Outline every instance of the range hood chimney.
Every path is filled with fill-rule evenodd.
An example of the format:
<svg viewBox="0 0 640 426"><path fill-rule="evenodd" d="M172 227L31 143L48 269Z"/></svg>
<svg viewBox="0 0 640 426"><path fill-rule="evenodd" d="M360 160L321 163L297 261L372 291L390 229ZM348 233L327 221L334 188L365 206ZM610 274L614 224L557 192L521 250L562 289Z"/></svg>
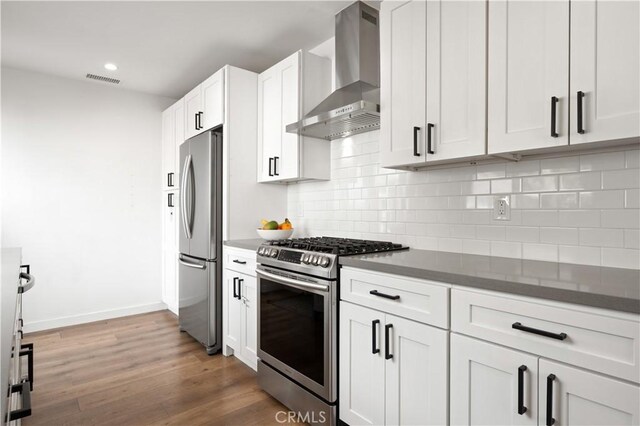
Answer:
<svg viewBox="0 0 640 426"><path fill-rule="evenodd" d="M358 1L339 12L336 16L335 41L335 60L336 90L298 122L286 126L287 132L328 140L332 140L378 129L380 125L379 86L380 79L379 28L379 11L363 2Z"/></svg>

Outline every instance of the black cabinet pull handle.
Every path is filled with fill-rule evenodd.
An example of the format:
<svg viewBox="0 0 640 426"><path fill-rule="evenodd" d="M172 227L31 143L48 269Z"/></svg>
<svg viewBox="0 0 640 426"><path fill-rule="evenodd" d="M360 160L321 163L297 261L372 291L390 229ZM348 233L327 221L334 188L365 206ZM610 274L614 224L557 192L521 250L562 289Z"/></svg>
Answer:
<svg viewBox="0 0 640 426"><path fill-rule="evenodd" d="M522 415L527 412L527 407L524 406L524 373L527 369L526 365L521 365L518 369L518 415Z"/></svg>
<svg viewBox="0 0 640 426"><path fill-rule="evenodd" d="M17 384L11 385L9 391L10 394L18 392L21 394L21 408L19 409L7 412L5 419L7 423L8 422L20 419L32 415L31 406L30 389L30 385L28 381Z"/></svg>
<svg viewBox="0 0 640 426"><path fill-rule="evenodd" d="M198 126L197 130L201 130L203 128L202 125L201 120L202 122L202 116L203 112L201 111L197 113L198 119Z"/></svg>
<svg viewBox="0 0 640 426"><path fill-rule="evenodd" d="M238 281L238 277L234 277L233 280L233 297L237 299L238 297L237 287L236 286Z"/></svg>
<svg viewBox="0 0 640 426"><path fill-rule="evenodd" d="M169 193L168 196L168 207L174 207L173 199L174 195L173 193Z"/></svg>
<svg viewBox="0 0 640 426"><path fill-rule="evenodd" d="M280 158L276 156L275 158L274 156L274 163L273 172L275 176L279 176L279 174L277 170L277 162L279 159Z"/></svg>
<svg viewBox="0 0 640 426"><path fill-rule="evenodd" d="M173 179L174 173L172 172L170 173L168 173L167 182L168 187L172 187L174 186Z"/></svg>
<svg viewBox="0 0 640 426"><path fill-rule="evenodd" d="M427 153L430 154L435 154L435 152L432 148L432 129L436 126L433 124L428 122L427 127Z"/></svg>
<svg viewBox="0 0 640 426"><path fill-rule="evenodd" d="M585 132L583 125L583 100L585 96L585 92L579 91L577 93L577 133L582 134L586 133Z"/></svg>
<svg viewBox="0 0 640 426"><path fill-rule="evenodd" d="M248 262L245 261L241 261L237 259L235 259L234 258L233 263L242 264L240 265L244 265Z"/></svg>
<svg viewBox="0 0 640 426"><path fill-rule="evenodd" d="M380 352L380 351L379 347L376 347L377 339L376 331L379 324L380 324L380 321L381 320L377 319L372 321L372 354L376 354Z"/></svg>
<svg viewBox="0 0 640 426"><path fill-rule="evenodd" d="M418 133L420 129L420 127L414 126L413 129L413 137L414 151L413 155L419 157L420 155L418 148Z"/></svg>
<svg viewBox="0 0 640 426"><path fill-rule="evenodd" d="M558 99L556 96L552 96L551 99L551 131L550 133L551 137L557 138L559 135L556 130L556 125L557 107Z"/></svg>
<svg viewBox="0 0 640 426"><path fill-rule="evenodd" d="M195 130L199 130L199 126L198 122L199 118L199 114L197 113L194 115L195 119Z"/></svg>
<svg viewBox="0 0 640 426"><path fill-rule="evenodd" d="M564 340L568 337L566 333L554 333L543 330L538 329L522 325L519 321L512 324L512 328L515 329L526 332L543 336L559 340Z"/></svg>
<svg viewBox="0 0 640 426"><path fill-rule="evenodd" d="M241 287L243 282L244 282L244 279L240 279L242 278L238 279L238 300L241 300L242 296L242 291Z"/></svg>
<svg viewBox="0 0 640 426"><path fill-rule="evenodd" d="M547 395L546 418L546 425L551 426L555 423L555 419L553 417L553 383L556 378L555 374L550 374L547 378Z"/></svg>
<svg viewBox="0 0 640 426"><path fill-rule="evenodd" d="M393 300L399 300L401 296L397 295L390 295L383 293L381 293L376 290L372 290L368 293L375 296L376 296Z"/></svg>
<svg viewBox="0 0 640 426"><path fill-rule="evenodd" d="M269 176L274 176L273 173L272 169L272 165L273 157L270 157L269 160L269 173L268 171Z"/></svg>
<svg viewBox="0 0 640 426"><path fill-rule="evenodd" d="M390 351L390 342L389 344L390 338L390 331L393 326L392 324L388 324L386 325L385 326L385 359L388 360L393 358L393 354Z"/></svg>
<svg viewBox="0 0 640 426"><path fill-rule="evenodd" d="M29 386L31 391L33 390L34 380L34 367L33 369L34 361L34 348L33 343L26 343L21 345L21 349L19 353L19 357L27 356L28 380Z"/></svg>
<svg viewBox="0 0 640 426"><path fill-rule="evenodd" d="M26 273L29 274L30 274L30 265L20 265L20 269L26 269Z"/></svg>

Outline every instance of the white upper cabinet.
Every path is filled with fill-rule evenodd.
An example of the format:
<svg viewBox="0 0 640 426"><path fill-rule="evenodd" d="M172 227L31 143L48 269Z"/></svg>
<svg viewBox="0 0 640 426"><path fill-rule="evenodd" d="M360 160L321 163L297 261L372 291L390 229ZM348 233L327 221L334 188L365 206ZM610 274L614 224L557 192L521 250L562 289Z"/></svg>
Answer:
<svg viewBox="0 0 640 426"><path fill-rule="evenodd" d="M426 158L425 131L426 106L425 102L426 86L426 2L417 0L403 2L395 1L384 1L381 5L380 39L381 47L381 103L380 158L383 167L397 166L424 162Z"/></svg>
<svg viewBox="0 0 640 426"><path fill-rule="evenodd" d="M576 1L571 3L571 108L570 144L627 138L640 136L640 3L636 1Z"/></svg>
<svg viewBox="0 0 640 426"><path fill-rule="evenodd" d="M486 155L485 115L486 69L486 3L471 1L454 2L446 1L388 1L382 3L381 16L381 150L383 167L426 165L425 162Z"/></svg>
<svg viewBox="0 0 640 426"><path fill-rule="evenodd" d="M224 111L224 68L218 71L202 83L190 91L184 98L185 106L185 140L205 131L213 128L223 123Z"/></svg>
<svg viewBox="0 0 640 426"><path fill-rule="evenodd" d="M176 189L179 185L178 174L179 150L179 146L184 140L184 100L182 98L162 113L162 157L163 189L168 190Z"/></svg>
<svg viewBox="0 0 640 426"><path fill-rule="evenodd" d="M323 140L304 137L286 131L286 126L295 122L327 96L331 90L331 61L306 52L299 51L260 74L258 80L258 182L281 182L311 179L330 179L330 143Z"/></svg>
<svg viewBox="0 0 640 426"><path fill-rule="evenodd" d="M488 153L501 153L568 145L569 75L569 0L547 1L500 1L489 1L488 28Z"/></svg>

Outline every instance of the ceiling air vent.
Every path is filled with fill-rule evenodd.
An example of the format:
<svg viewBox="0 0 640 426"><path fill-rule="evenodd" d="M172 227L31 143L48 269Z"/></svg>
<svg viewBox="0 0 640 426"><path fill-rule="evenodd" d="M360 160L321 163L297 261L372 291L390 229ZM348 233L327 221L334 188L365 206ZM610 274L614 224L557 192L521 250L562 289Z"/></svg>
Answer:
<svg viewBox="0 0 640 426"><path fill-rule="evenodd" d="M95 80L103 82L115 84L119 84L121 80L103 76L87 73L86 78Z"/></svg>

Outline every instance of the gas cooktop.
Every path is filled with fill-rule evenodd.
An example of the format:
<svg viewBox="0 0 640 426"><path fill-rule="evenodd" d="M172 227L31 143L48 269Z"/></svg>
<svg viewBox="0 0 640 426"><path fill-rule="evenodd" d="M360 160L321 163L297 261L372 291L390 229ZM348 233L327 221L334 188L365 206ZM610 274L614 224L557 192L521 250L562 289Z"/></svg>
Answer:
<svg viewBox="0 0 640 426"><path fill-rule="evenodd" d="M397 250L408 249L408 247L393 243L384 241L377 241L329 237L311 237L307 238L298 238L283 240L270 241L265 244L280 247L285 247L320 253L324 253L340 255L349 255L364 254Z"/></svg>

